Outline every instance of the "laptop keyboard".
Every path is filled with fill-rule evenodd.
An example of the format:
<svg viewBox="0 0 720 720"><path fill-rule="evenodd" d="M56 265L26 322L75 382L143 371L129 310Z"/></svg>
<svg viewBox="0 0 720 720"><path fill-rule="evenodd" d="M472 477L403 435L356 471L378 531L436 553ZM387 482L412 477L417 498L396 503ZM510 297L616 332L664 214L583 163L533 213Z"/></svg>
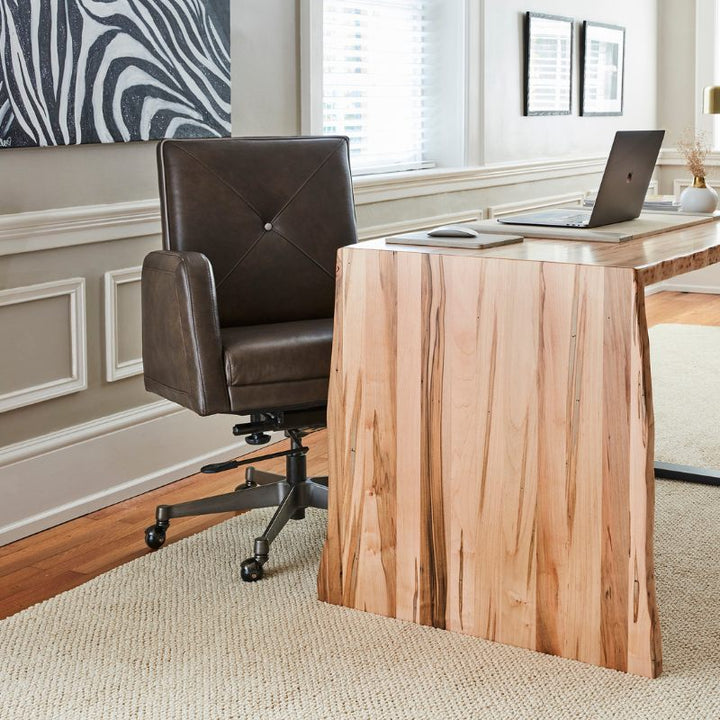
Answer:
<svg viewBox="0 0 720 720"><path fill-rule="evenodd" d="M568 215L564 217L564 221L569 225L583 225L587 223L588 219L588 214L580 213L575 215Z"/></svg>
<svg viewBox="0 0 720 720"><path fill-rule="evenodd" d="M586 226L590 217L590 211L581 209L576 212L571 209L556 208L544 210L533 213L529 213L516 216L506 216L498 219L502 223L537 224L564 227L582 227Z"/></svg>

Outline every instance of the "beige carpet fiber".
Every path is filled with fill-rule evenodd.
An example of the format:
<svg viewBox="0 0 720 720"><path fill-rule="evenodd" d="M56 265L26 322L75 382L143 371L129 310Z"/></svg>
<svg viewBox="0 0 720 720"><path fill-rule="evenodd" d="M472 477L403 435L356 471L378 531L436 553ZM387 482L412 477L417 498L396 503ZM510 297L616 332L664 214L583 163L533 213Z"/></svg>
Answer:
<svg viewBox="0 0 720 720"><path fill-rule="evenodd" d="M679 464L720 469L720 328L703 326L663 324L650 329L652 376L656 432L656 445L655 456L657 460Z"/></svg>
<svg viewBox="0 0 720 720"><path fill-rule="evenodd" d="M254 511L123 566L84 585L0 622L0 717L4 720L123 719L194 720L354 718L372 720L499 718L508 719L718 720L720 709L720 489L660 481L657 492L656 564L664 653L665 674L653 681L437 630L326 605L315 600L315 575L324 533L325 513L309 510L307 521L292 523L273 545L273 559L265 581L247 585L238 580L238 564L269 517L269 511Z"/></svg>

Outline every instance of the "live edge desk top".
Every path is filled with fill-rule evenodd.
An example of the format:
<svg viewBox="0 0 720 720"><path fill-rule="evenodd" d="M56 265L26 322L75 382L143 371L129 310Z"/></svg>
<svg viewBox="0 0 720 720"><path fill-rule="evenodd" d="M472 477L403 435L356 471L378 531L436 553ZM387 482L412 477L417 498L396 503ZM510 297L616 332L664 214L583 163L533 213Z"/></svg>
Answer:
<svg viewBox="0 0 720 720"><path fill-rule="evenodd" d="M661 674L661 646L653 564L654 424L643 286L720 261L720 224L715 222L618 244L539 240L480 251L389 245L378 239L340 250L328 416L330 482L328 534L317 579L321 600L651 677Z"/></svg>
<svg viewBox="0 0 720 720"><path fill-rule="evenodd" d="M639 282L649 285L720 261L720 222L715 221L620 243L571 241L559 239L541 239L527 238L521 243L482 250L472 250L387 244L384 239L373 240L357 244L356 249L383 249L401 252L425 252L434 254L471 256L542 262L555 262L595 266L636 269Z"/></svg>

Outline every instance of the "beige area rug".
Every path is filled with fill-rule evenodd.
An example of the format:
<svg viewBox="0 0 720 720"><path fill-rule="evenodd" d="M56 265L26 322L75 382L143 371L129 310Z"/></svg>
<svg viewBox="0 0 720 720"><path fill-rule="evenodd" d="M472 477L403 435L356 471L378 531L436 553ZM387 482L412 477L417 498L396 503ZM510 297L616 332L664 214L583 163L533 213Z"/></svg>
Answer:
<svg viewBox="0 0 720 720"><path fill-rule="evenodd" d="M323 604L315 597L315 576L324 533L325 513L309 510L307 522L292 523L273 545L273 562L263 582L245 585L238 578L238 564L270 515L267 511L254 511L127 564L84 585L0 622L0 717L4 720L171 719L290 719L439 720L478 718L527 719L699 720L720 718L720 489L665 482L658 483L657 524L657 578L664 646L665 674L653 681L455 634Z"/></svg>
<svg viewBox="0 0 720 720"><path fill-rule="evenodd" d="M650 329L651 365L656 434L655 458L660 461L706 468L720 469L720 327L689 325L661 324Z"/></svg>
<svg viewBox="0 0 720 720"><path fill-rule="evenodd" d="M324 534L325 513L310 510L306 522L291 523L276 541L266 580L246 585L238 579L238 565L269 518L269 511L254 511L120 567L80 587L0 622L0 719L5 720L136 720L334 719L392 720L509 719L718 720L720 709L720 489L660 481L657 490L656 559L665 673L654 681L450 633L326 605L316 600L315 577ZM653 332L653 350L659 357L666 328ZM671 377L693 376L681 360ZM672 349L690 344L669 332ZM684 451L671 449L668 457L687 460Z"/></svg>

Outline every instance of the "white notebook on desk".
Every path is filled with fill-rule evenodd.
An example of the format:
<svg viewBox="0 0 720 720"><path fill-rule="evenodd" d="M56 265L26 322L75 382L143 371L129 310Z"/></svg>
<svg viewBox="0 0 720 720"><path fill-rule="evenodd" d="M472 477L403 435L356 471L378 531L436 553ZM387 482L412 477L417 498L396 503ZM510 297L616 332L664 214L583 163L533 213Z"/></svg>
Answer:
<svg viewBox="0 0 720 720"><path fill-rule="evenodd" d="M459 225L442 226L429 231L412 232L384 238L386 243L393 244L431 246L453 248L482 249L522 242L523 236L515 234L499 234L483 232L479 225L471 223Z"/></svg>

